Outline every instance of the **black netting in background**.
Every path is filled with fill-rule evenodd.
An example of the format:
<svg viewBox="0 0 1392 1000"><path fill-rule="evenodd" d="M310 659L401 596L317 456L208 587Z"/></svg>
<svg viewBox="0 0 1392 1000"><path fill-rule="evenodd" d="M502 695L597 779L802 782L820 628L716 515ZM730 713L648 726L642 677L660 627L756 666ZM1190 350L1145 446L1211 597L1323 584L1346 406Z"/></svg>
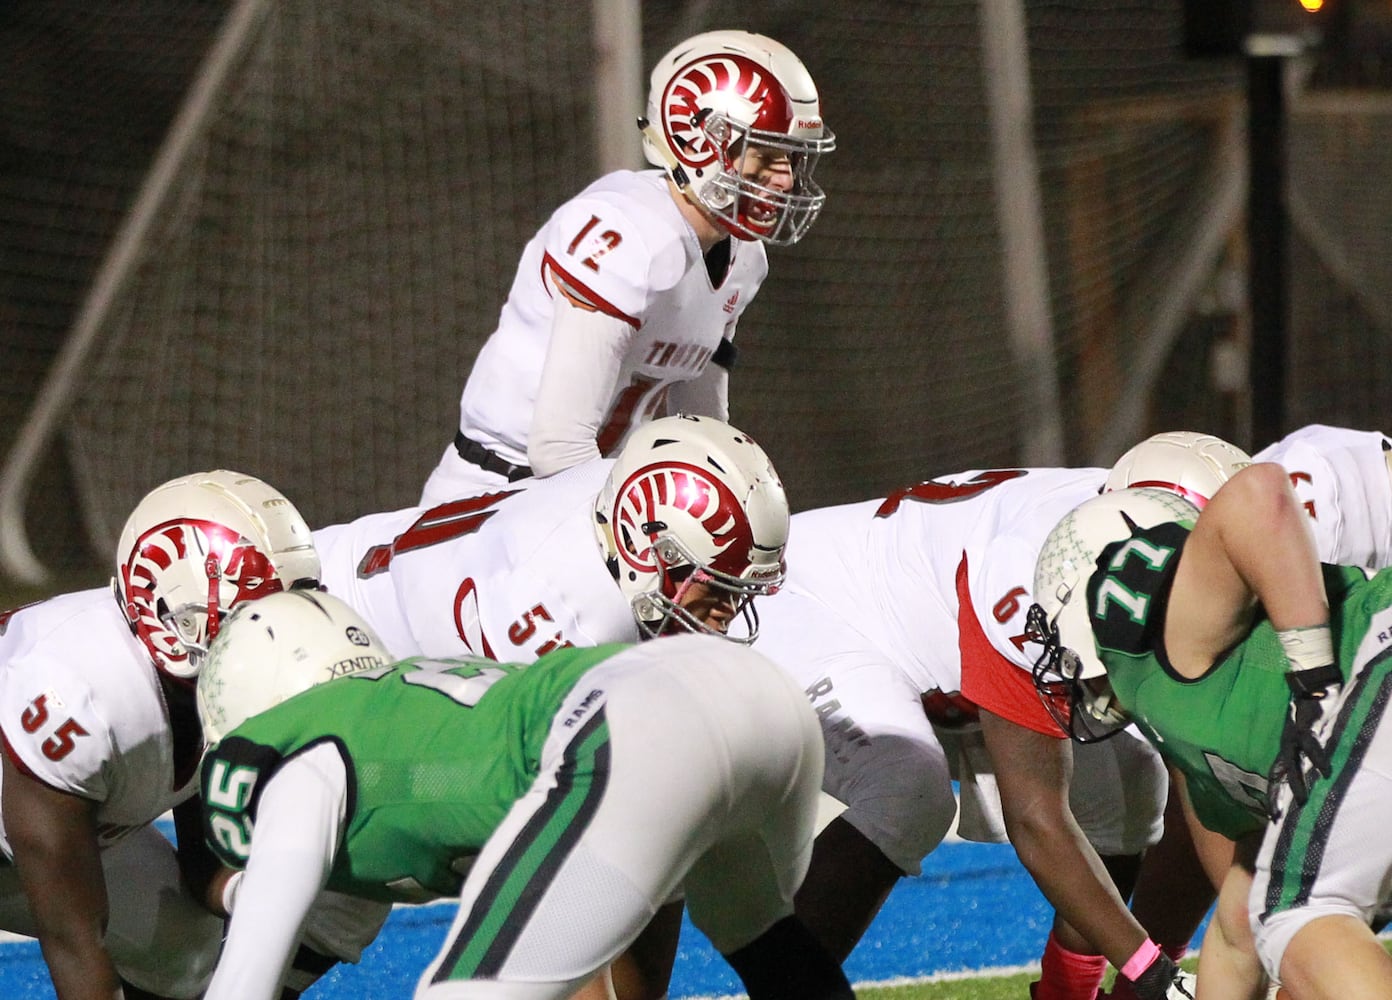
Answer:
<svg viewBox="0 0 1392 1000"><path fill-rule="evenodd" d="M491 329L523 245L548 213L593 177L590 5L466 0L275 0L260 23L167 203L136 279L107 318L62 441L42 470L31 509L33 543L51 560L88 561L74 509L104 552L134 501L158 481L198 468L225 466L254 472L288 492L315 525L412 503L452 432L459 392L476 350ZM1018 462L1034 371L1020 371L1010 354L977 1L748 4L644 2L645 63L693 31L743 26L784 40L812 70L841 148L819 168L829 207L802 245L770 252L771 276L742 324L731 416L761 440L783 473L795 509L862 498L941 471ZM1180 5L1169 0L1075 0L1025 3L1057 369L1071 462L1087 460L1109 422L1149 317L1165 302L1167 266L1193 237L1213 194L1215 163L1243 99L1239 62L1185 58ZM46 1L0 6L0 57L9 69L0 118L0 315L7 377L0 392L7 446L227 6L190 0ZM1292 177L1319 186L1300 206L1331 237L1293 239L1294 418L1386 427L1378 356L1387 347L1385 122L1372 97L1356 107L1292 115ZM1234 434L1235 410L1215 401L1207 354L1241 324L1219 312L1196 316L1176 341L1150 421ZM1358 263L1337 268L1331 245Z"/></svg>

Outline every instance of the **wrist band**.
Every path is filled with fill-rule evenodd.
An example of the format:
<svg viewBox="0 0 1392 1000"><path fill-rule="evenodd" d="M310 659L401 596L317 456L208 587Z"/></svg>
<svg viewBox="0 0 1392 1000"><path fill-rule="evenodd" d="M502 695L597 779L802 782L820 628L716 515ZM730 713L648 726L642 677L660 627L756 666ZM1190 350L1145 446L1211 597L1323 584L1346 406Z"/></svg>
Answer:
<svg viewBox="0 0 1392 1000"><path fill-rule="evenodd" d="M1281 630L1276 633L1287 659L1290 669L1297 670L1316 668L1335 662L1332 641L1332 634L1329 624Z"/></svg>
<svg viewBox="0 0 1392 1000"><path fill-rule="evenodd" d="M1161 953L1160 947L1152 940L1147 938L1119 971L1122 976L1133 982L1152 964Z"/></svg>
<svg viewBox="0 0 1392 1000"><path fill-rule="evenodd" d="M238 870L225 882L221 895L221 901L224 912L229 916L231 915L236 895L245 872Z"/></svg>

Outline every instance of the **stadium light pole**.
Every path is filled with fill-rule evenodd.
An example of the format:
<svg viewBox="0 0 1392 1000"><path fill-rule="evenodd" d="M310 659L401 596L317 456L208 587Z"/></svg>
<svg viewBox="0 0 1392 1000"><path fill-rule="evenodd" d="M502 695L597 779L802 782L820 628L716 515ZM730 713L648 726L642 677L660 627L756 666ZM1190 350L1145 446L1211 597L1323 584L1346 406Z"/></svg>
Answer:
<svg viewBox="0 0 1392 1000"><path fill-rule="evenodd" d="M1245 41L1248 111L1248 308L1251 326L1248 373L1251 396L1251 444L1255 450L1285 434L1289 320L1289 226L1286 190L1287 164L1286 133L1286 77L1289 60L1303 52L1300 39L1290 34L1252 34Z"/></svg>

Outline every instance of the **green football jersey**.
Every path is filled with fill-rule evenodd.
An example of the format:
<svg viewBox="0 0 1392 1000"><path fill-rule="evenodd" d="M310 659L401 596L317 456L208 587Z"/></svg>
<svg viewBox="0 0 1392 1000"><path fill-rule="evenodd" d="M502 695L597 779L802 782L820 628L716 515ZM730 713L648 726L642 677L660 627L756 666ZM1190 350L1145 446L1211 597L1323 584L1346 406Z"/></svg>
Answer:
<svg viewBox="0 0 1392 1000"><path fill-rule="evenodd" d="M562 702L591 669L628 646L610 646L555 651L529 667L479 659L433 660L418 658L324 683L244 722L208 753L201 775L205 836L219 858L236 869L246 865L260 792L281 764L307 749L329 743L338 748L349 778L345 830L327 887L352 895L385 901L413 901L456 894L478 850L537 775L542 749ZM569 794L585 796L595 757L606 752L608 735L603 713L578 712Z"/></svg>
<svg viewBox="0 0 1392 1000"><path fill-rule="evenodd" d="M1201 679L1185 679L1172 670L1163 652L1163 627L1168 591L1190 528L1171 523L1136 530L1130 539L1105 547L1088 582L1087 597L1098 649L1118 701L1165 759L1184 773L1196 813L1206 827L1233 838L1262 828L1266 817L1267 776L1276 756L1290 698L1285 654L1270 623L1262 617L1243 641L1217 660ZM1370 581L1360 569L1324 566L1324 581L1331 608L1331 625L1338 663L1347 678L1374 611L1392 604L1392 575L1384 573Z"/></svg>

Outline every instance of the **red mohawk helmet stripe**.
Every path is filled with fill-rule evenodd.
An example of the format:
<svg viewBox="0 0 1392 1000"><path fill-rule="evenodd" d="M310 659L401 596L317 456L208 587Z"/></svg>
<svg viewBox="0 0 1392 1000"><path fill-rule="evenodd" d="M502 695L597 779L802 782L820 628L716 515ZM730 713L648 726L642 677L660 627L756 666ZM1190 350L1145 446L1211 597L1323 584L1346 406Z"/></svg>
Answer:
<svg viewBox="0 0 1392 1000"><path fill-rule="evenodd" d="M1156 488L1166 490L1178 494L1201 510L1208 504L1209 498L1194 490L1175 482L1152 480L1146 480L1129 484L1131 488Z"/></svg>
<svg viewBox="0 0 1392 1000"><path fill-rule="evenodd" d="M672 146L678 157L688 166L700 168L714 161L721 152L709 144L698 123L710 106L703 107L702 98L712 93L726 92L758 107L750 125L757 130L786 133L791 130L794 116L787 95L778 80L765 68L747 57L732 52L702 56L687 63L677 70L661 99L662 127L674 140Z"/></svg>

